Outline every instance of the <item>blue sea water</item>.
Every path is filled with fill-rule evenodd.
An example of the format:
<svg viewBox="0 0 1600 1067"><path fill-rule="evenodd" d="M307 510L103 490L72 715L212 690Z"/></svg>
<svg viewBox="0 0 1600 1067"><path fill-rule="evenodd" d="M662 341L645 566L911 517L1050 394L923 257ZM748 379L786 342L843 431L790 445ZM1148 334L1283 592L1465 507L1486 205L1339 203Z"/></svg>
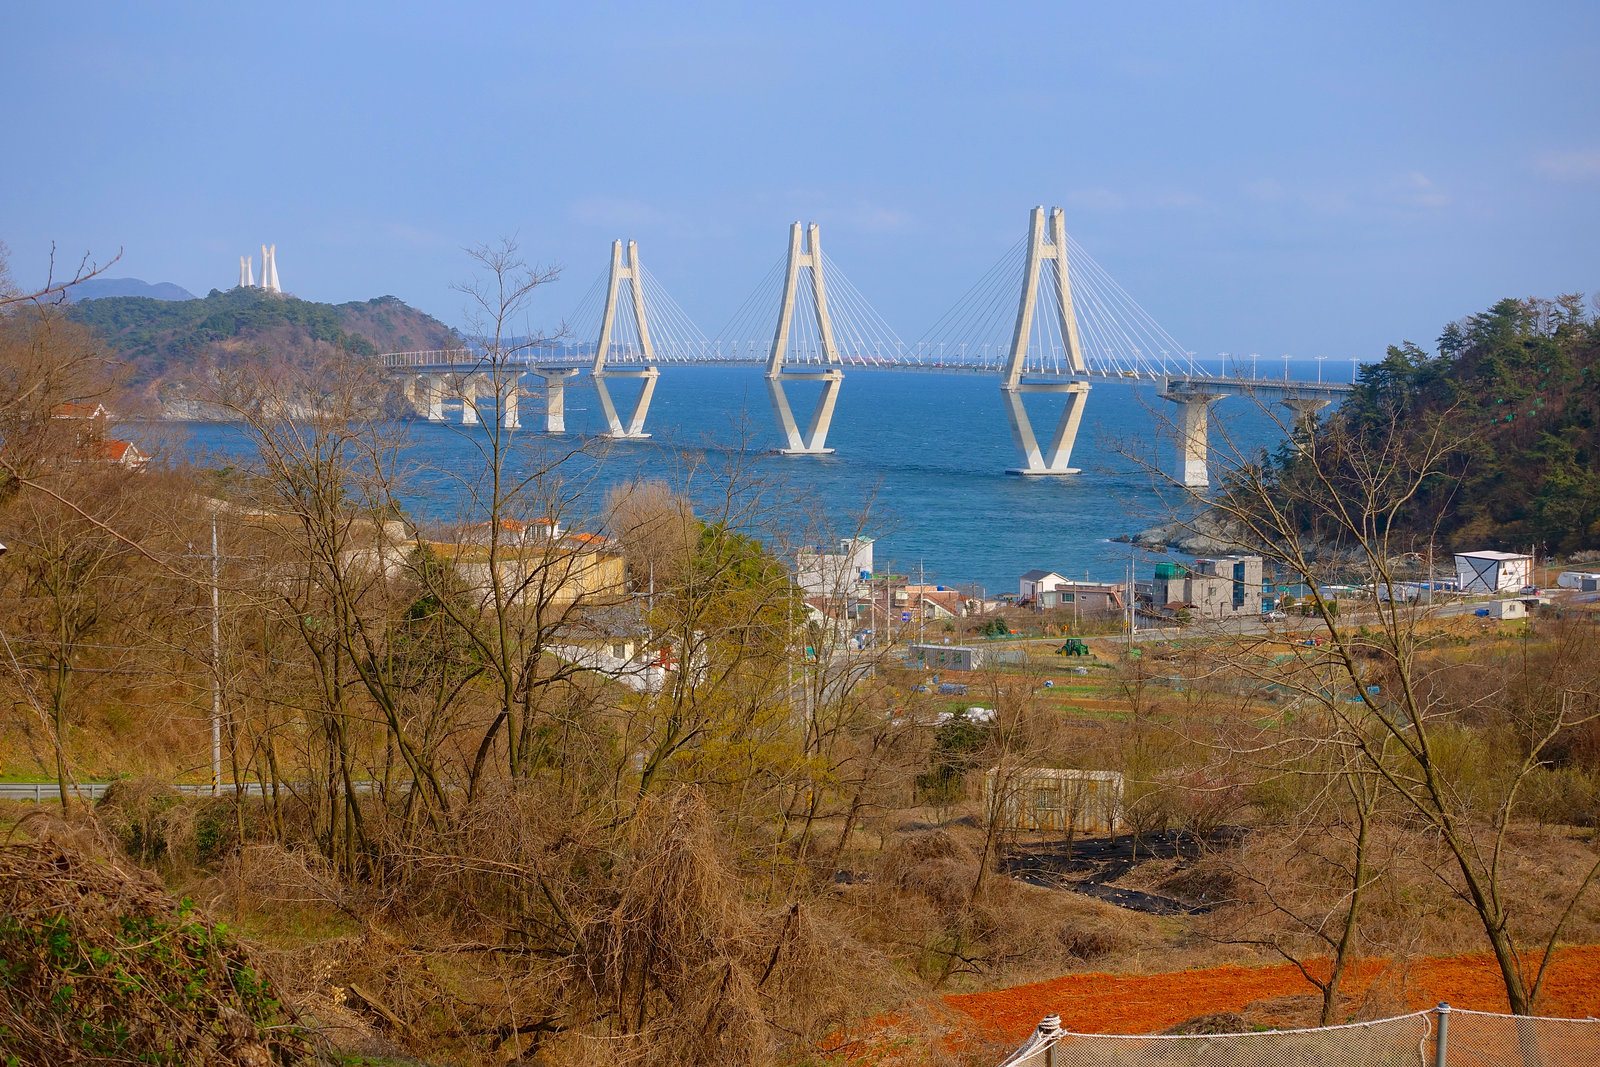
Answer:
<svg viewBox="0 0 1600 1067"><path fill-rule="evenodd" d="M1040 567L1070 576L1119 581L1126 573L1131 547L1111 540L1158 522L1169 512L1152 477L1126 458L1128 451L1154 456L1169 469L1175 452L1170 437L1158 440L1167 407L1150 385L1097 385L1091 391L1072 462L1083 473L1064 477L1022 477L1004 473L1017 462L995 378L959 374L847 371L828 441L834 455L794 457L767 453L781 444L759 368L669 366L663 369L646 427L651 439L608 446L600 462L584 456L569 462L591 480L596 511L607 485L641 475L676 481L683 473L682 450L703 451L713 463L742 446L760 453L755 470L803 503L792 513L797 531L820 538L860 533L876 538L876 567L946 585L982 584L990 593L1014 591L1021 573ZM484 430L419 421L408 424L417 456L446 469L468 470L479 460L474 438ZM1249 400L1231 397L1218 403L1212 427L1223 423L1236 444L1271 448L1282 438L1278 427ZM605 427L594 392L578 379L567 390L567 440L596 434ZM188 423L188 447L199 456L244 451L239 431L224 424ZM443 498L438 488L417 494L409 504L423 521L455 517L461 501ZM1047 439L1057 411L1048 394L1029 397L1036 433ZM816 394L790 384L790 403L803 421ZM536 449L561 442L524 429ZM1134 553L1140 575L1149 569L1143 553ZM632 402L632 392L618 396L619 407ZM614 395L625 383L612 379ZM525 410L541 407L530 397Z"/></svg>

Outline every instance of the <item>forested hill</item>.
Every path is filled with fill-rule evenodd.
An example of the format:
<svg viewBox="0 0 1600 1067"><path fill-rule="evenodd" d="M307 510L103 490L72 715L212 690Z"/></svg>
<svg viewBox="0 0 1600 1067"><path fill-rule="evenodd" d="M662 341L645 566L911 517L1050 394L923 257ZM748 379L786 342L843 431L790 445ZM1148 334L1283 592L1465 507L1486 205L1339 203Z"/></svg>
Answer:
<svg viewBox="0 0 1600 1067"><path fill-rule="evenodd" d="M96 329L126 366L129 388L170 415L186 415L185 405L209 367L239 356L263 354L293 362L314 359L322 346L332 346L371 356L386 351L448 348L455 333L443 323L391 296L335 305L307 301L254 288L238 288L193 300L167 301L143 297L114 297L85 300L71 306L72 317Z"/></svg>
<svg viewBox="0 0 1600 1067"><path fill-rule="evenodd" d="M1585 309L1581 295L1555 299L1501 300L1486 311L1447 326L1432 354L1410 343L1389 348L1385 361L1362 369L1357 390L1336 411L1331 424L1377 444L1397 424L1418 449L1425 429L1442 421L1456 443L1444 464L1448 473L1433 479L1403 520L1410 532L1426 539L1436 519L1445 549L1539 547L1554 553L1600 548L1600 322ZM1298 461L1287 449L1278 462L1289 466Z"/></svg>

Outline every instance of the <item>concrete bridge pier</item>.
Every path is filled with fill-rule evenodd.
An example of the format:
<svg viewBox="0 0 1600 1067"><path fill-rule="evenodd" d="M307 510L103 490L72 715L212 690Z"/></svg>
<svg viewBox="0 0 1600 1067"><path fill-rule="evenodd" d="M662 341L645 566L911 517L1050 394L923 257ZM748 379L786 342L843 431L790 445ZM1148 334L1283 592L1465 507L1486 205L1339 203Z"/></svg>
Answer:
<svg viewBox="0 0 1600 1067"><path fill-rule="evenodd" d="M1169 387L1159 394L1162 398L1178 405L1177 425L1179 453L1179 478L1184 487L1203 488L1209 486L1208 460L1209 456L1208 431L1210 406L1226 394L1189 388L1175 389Z"/></svg>
<svg viewBox="0 0 1600 1067"><path fill-rule="evenodd" d="M835 451L825 445L843 378L842 369L832 369L825 371L788 371L767 374L766 381L770 400L788 447L778 449L781 455L822 455L831 454ZM783 382L795 380L822 382L822 392L818 399L807 428L802 435L783 388Z"/></svg>
<svg viewBox="0 0 1600 1067"><path fill-rule="evenodd" d="M766 384L775 415L787 446L778 450L783 455L825 455L834 452L825 444L843 378L842 362L835 341L829 308L819 226L814 222L804 229L798 221L791 228L782 301L766 368ZM797 312L797 293L802 271L811 271L811 311L815 317L822 358L811 365L826 369L789 369L786 363L791 325ZM783 388L786 381L818 381L823 386L805 433L801 433Z"/></svg>
<svg viewBox="0 0 1600 1067"><path fill-rule="evenodd" d="M1331 399L1326 397L1304 396L1291 396L1280 400L1281 404L1290 409L1293 414L1291 437L1302 449L1312 439L1319 420L1319 413L1331 403Z"/></svg>
<svg viewBox="0 0 1600 1067"><path fill-rule="evenodd" d="M512 375L499 385L498 412L501 428L509 430L520 429L519 409L520 375Z"/></svg>
<svg viewBox="0 0 1600 1067"><path fill-rule="evenodd" d="M545 432L555 434L567 433L564 418L564 403L566 382L578 374L577 369L562 369L542 368L531 372L543 379L546 396Z"/></svg>
<svg viewBox="0 0 1600 1067"><path fill-rule="evenodd" d="M420 412L429 422L444 422L444 382L442 376L434 374L421 375L420 382L423 394Z"/></svg>
<svg viewBox="0 0 1600 1067"><path fill-rule="evenodd" d="M1042 205L1031 211L1024 276L1011 343L1002 372L1001 393L1021 466L1007 472L1024 475L1066 475L1080 472L1069 464L1090 386L1084 381L1025 381L1028 352L1041 290L1066 346L1067 371L1081 376L1088 373L1079 339L1062 209L1053 207L1047 217ZM1066 403L1046 451L1040 448L1023 401L1024 393L1067 393ZM1047 265L1053 260L1055 284L1049 286L1043 276Z"/></svg>
<svg viewBox="0 0 1600 1067"><path fill-rule="evenodd" d="M609 429L602 435L612 439L627 440L645 439L651 436L643 428L660 371L655 365L643 369L616 370L608 367L592 373L592 379ZM637 378L642 380L641 391L626 425L621 419L606 383L606 378Z"/></svg>
<svg viewBox="0 0 1600 1067"><path fill-rule="evenodd" d="M1014 442L1023 466L1008 469L1007 473L1025 475L1064 475L1080 473L1080 469L1069 467L1071 455L1080 426L1090 387L1086 382L1018 382L1013 385L1002 385L1001 392ZM1023 393L1067 393L1066 405L1059 418L1048 449L1041 449L1024 406Z"/></svg>
<svg viewBox="0 0 1600 1067"><path fill-rule="evenodd" d="M480 421L477 405L478 389L478 375L468 374L461 377L457 390L462 404L461 423L464 426L478 425Z"/></svg>

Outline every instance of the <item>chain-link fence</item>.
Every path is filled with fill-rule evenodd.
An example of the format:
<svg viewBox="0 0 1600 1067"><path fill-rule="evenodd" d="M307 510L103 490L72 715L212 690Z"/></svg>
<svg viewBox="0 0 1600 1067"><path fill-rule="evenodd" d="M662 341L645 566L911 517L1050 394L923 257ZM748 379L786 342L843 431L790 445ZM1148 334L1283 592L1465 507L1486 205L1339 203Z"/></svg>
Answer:
<svg viewBox="0 0 1600 1067"><path fill-rule="evenodd" d="M1079 1034L1062 1030L1058 1016L1050 1016L1000 1067L1351 1067L1595 1067L1600 1064L1600 1020L1515 1016L1454 1009L1442 1004L1439 1009L1368 1022L1323 1028L1231 1034L1179 1035L1123 1035Z"/></svg>

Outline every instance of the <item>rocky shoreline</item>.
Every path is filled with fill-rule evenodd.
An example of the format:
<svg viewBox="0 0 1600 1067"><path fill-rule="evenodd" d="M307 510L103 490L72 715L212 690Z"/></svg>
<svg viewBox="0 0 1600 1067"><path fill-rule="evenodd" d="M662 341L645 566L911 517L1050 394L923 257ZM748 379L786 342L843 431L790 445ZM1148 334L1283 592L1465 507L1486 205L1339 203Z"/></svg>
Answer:
<svg viewBox="0 0 1600 1067"><path fill-rule="evenodd" d="M1129 543L1149 551L1172 551L1194 556L1224 555L1251 551L1242 529L1237 523L1203 515L1189 520L1175 520L1153 526L1132 535L1125 535L1112 539L1120 543Z"/></svg>

